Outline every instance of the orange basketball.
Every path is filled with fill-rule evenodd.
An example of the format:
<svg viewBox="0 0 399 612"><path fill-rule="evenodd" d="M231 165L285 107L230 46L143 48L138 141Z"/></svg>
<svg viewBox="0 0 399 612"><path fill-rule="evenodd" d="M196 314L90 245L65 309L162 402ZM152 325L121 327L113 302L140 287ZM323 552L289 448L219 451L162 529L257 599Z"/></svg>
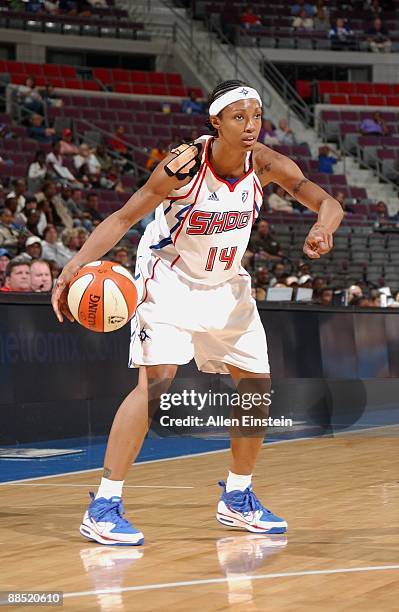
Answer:
<svg viewBox="0 0 399 612"><path fill-rule="evenodd" d="M88 329L98 332L109 332L117 330L127 323L133 317L137 304L138 297L133 277L130 272L118 263L106 261L94 261L84 266L70 282L67 299L69 308L76 321Z"/></svg>

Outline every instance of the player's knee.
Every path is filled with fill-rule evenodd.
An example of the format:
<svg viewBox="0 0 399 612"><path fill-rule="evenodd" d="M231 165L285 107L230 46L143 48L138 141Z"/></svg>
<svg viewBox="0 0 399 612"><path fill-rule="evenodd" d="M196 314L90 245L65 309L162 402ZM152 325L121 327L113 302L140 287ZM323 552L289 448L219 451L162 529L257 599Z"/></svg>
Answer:
<svg viewBox="0 0 399 612"><path fill-rule="evenodd" d="M150 412L154 415L159 406L159 401L162 395L168 392L173 381L177 370L177 365L162 364L161 365L148 367L146 368L148 397Z"/></svg>
<svg viewBox="0 0 399 612"><path fill-rule="evenodd" d="M271 379L267 377L258 377L254 378L243 378L237 385L237 391L240 396L240 406L241 410L248 413L257 418L267 418L269 415L271 400Z"/></svg>

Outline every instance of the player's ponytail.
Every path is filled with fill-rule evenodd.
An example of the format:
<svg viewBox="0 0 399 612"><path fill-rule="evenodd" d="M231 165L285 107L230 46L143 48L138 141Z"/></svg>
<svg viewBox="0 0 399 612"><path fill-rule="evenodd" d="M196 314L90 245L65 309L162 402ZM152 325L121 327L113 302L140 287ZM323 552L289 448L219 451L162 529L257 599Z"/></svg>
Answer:
<svg viewBox="0 0 399 612"><path fill-rule="evenodd" d="M240 80L227 80L218 84L214 89L209 95L208 100L208 109L213 102L221 96L228 92L233 90L241 86L248 86L247 83ZM217 130L213 126L208 119L206 125L210 132L216 137L218 136Z"/></svg>

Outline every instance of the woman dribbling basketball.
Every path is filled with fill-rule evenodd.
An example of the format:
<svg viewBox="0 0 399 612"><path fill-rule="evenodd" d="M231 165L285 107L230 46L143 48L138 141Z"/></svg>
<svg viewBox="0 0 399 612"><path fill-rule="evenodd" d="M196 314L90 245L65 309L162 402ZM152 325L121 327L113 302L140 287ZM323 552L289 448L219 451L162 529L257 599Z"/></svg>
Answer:
<svg viewBox="0 0 399 612"><path fill-rule="evenodd" d="M304 251L310 258L318 258L332 248L332 237L343 217L341 205L318 186L305 178L295 162L257 142L262 120L262 103L258 92L239 81L225 81L211 93L209 113L215 136L202 136L194 143L178 147L157 167L145 185L134 194L124 206L99 225L79 252L66 266L60 276L53 294L53 306L59 320L72 317L66 305L66 286L80 267L103 256L144 216L156 208L155 220L147 227L138 249L136 275L139 292L139 302L133 322L129 366L140 368L138 385L124 400L115 416L106 451L103 477L98 491L85 514L80 529L82 535L103 544L141 544L144 540L143 533L122 517L122 487L129 467L139 452L148 428L148 404L154 403L168 388L180 364L186 364L194 357L200 371L230 374L238 390L244 385L246 390L262 393L270 391L270 374L265 333L251 291L250 276L240 265L249 240L252 225L258 214L263 198L262 187L271 182L277 183L308 208L318 213L318 219L305 240ZM264 507L252 490L251 477L264 436L263 430L255 437L232 437L230 470L217 509L217 518L220 523L259 533L285 533L288 524Z"/></svg>

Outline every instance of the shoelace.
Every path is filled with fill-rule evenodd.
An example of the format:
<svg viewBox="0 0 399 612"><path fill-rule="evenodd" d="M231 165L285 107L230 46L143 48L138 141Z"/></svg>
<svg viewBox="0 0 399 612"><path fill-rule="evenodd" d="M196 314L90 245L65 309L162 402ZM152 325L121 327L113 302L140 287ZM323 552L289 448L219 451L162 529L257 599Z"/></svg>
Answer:
<svg viewBox="0 0 399 612"><path fill-rule="evenodd" d="M95 514L95 520L100 523L105 514L110 514L114 522L120 526L123 525L131 525L127 520L123 518L124 510L123 506L122 501L118 501L104 500L104 502L97 500L95 511L93 514ZM95 496L90 493L92 500Z"/></svg>
<svg viewBox="0 0 399 612"><path fill-rule="evenodd" d="M240 496L236 495L229 500L229 504L235 509L244 514L247 514L251 511L261 510L267 513L271 514L270 510L262 506L261 502L259 500L252 490L249 486ZM225 496L230 494L226 492L224 483L223 483Z"/></svg>

